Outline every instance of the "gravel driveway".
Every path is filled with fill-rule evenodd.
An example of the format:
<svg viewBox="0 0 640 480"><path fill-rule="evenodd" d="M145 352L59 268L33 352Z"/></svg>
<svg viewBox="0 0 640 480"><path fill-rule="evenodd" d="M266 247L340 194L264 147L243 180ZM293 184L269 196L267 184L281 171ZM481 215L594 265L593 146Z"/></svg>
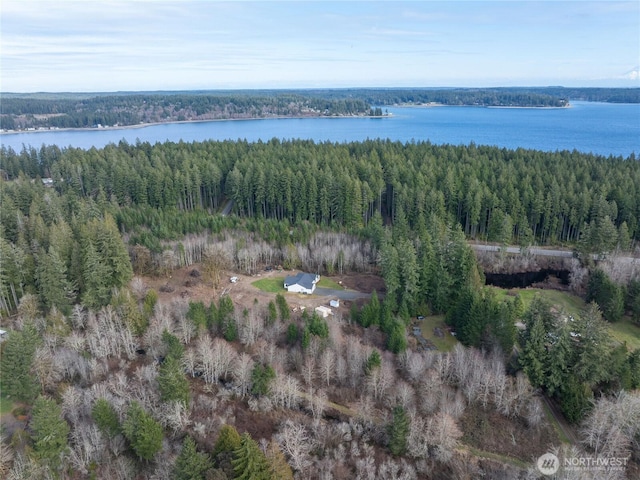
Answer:
<svg viewBox="0 0 640 480"><path fill-rule="evenodd" d="M347 300L351 301L360 298L370 298L371 294L359 292L352 290L321 288L317 287L314 292L315 295L322 296L327 296L336 297L342 300Z"/></svg>

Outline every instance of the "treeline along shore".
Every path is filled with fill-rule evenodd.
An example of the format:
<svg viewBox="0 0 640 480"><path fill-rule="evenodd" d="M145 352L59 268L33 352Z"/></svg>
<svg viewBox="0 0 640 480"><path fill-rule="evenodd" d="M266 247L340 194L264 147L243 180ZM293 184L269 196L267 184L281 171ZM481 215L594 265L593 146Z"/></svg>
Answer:
<svg viewBox="0 0 640 480"><path fill-rule="evenodd" d="M301 117L382 116L383 112L379 105L427 105L432 104L458 106L513 107L565 107L569 105L569 98L579 100L636 103L640 102L640 89L565 89L552 88L434 89L375 89L277 90L163 92L73 93L4 93L0 110L0 131L27 131L43 129L55 129L117 127L170 122L267 118Z"/></svg>

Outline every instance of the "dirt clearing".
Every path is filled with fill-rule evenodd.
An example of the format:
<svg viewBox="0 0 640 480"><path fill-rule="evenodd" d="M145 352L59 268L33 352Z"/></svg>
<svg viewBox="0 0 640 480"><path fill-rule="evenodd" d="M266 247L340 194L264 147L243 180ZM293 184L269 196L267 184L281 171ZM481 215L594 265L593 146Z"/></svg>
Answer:
<svg viewBox="0 0 640 480"><path fill-rule="evenodd" d="M250 276L230 271L222 273L220 285L216 288L202 279L200 264L174 270L168 277L140 277L147 288L151 288L157 291L160 301L168 303L178 299L182 299L194 302L202 302L208 306L212 300L216 302L224 294L230 295L235 305L240 308L252 308L256 299L259 305L266 306L277 294L264 292L253 286L252 282L263 278L278 277L295 274L298 270L290 271L286 270L280 271L274 270L261 272ZM374 290L382 295L385 291L383 279L377 275L367 274L350 274L327 277L348 289L370 294ZM294 294L286 292L283 287L282 292L291 308L295 311L301 307L312 308L322 305L327 305L331 298L317 295ZM342 302L339 311L345 314L351 306L351 302ZM231 277L237 277L237 281L232 284Z"/></svg>

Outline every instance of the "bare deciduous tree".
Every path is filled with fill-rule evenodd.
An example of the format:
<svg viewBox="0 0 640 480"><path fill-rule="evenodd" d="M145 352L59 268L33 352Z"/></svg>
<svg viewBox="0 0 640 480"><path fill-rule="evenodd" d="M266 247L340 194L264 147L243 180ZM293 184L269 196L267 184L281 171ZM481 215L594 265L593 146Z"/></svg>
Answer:
<svg viewBox="0 0 640 480"><path fill-rule="evenodd" d="M335 372L336 361L335 357L336 355L334 351L330 348L326 348L321 354L318 366L319 373L324 383L328 386L331 384L331 381Z"/></svg>
<svg viewBox="0 0 640 480"><path fill-rule="evenodd" d="M544 417L544 411L542 403L538 397L533 396L529 401L526 407L525 419L528 425L533 428L537 428L541 423Z"/></svg>
<svg viewBox="0 0 640 480"><path fill-rule="evenodd" d="M444 463L448 462L452 456L462 434L455 421L452 417L446 414L440 414L435 416L434 422L431 424L430 433L431 441L429 442L437 447L434 454L436 459Z"/></svg>
<svg viewBox="0 0 640 480"><path fill-rule="evenodd" d="M418 479L416 469L404 459L401 459L397 462L392 459L388 459L379 466L378 471L377 478L381 480L414 480Z"/></svg>
<svg viewBox="0 0 640 480"><path fill-rule="evenodd" d="M251 310L247 311L247 314L237 312L235 315L235 319L237 326L237 330L239 333L239 338L242 344L249 346L253 345L264 330L264 318L256 312L254 308Z"/></svg>
<svg viewBox="0 0 640 480"><path fill-rule="evenodd" d="M429 425L422 417L414 413L410 413L409 431L407 437L407 454L416 459L426 459L429 455Z"/></svg>
<svg viewBox="0 0 640 480"><path fill-rule="evenodd" d="M622 392L613 397L601 397L596 403L593 409L585 420L580 431L583 444L594 451L596 455L612 457L621 457L628 456L640 431L640 394L636 392Z"/></svg>
<svg viewBox="0 0 640 480"><path fill-rule="evenodd" d="M134 276L129 284L131 291L139 301L142 300L147 292L147 287L143 280L139 276Z"/></svg>
<svg viewBox="0 0 640 480"><path fill-rule="evenodd" d="M361 446L362 450L362 457L356 459L356 480L376 480L376 475L375 456L372 447L365 443Z"/></svg>
<svg viewBox="0 0 640 480"><path fill-rule="evenodd" d="M239 355L234 363L232 374L241 396L243 397L251 390L251 381L252 371L255 364L250 355L243 353Z"/></svg>
<svg viewBox="0 0 640 480"><path fill-rule="evenodd" d="M190 374L192 378L195 378L197 371L198 362L199 362L198 354L194 348L186 349L182 359L186 372Z"/></svg>
<svg viewBox="0 0 640 480"><path fill-rule="evenodd" d="M405 353L404 363L404 367L410 380L413 382L418 382L422 377L426 369L426 364L425 357L418 352L414 352L408 349Z"/></svg>
<svg viewBox="0 0 640 480"><path fill-rule="evenodd" d="M171 402L162 402L159 409L156 410L158 419L163 426L172 430L175 432L180 432L185 430L187 426L191 424L190 412L183 402L179 401L173 401Z"/></svg>
<svg viewBox="0 0 640 480"><path fill-rule="evenodd" d="M4 478L8 478L10 467L14 457L14 452L13 448L8 448L7 440L3 432L0 436L0 477Z"/></svg>
<svg viewBox="0 0 640 480"><path fill-rule="evenodd" d="M231 373L231 367L236 355L235 351L225 340L218 338L211 340L210 336L206 335L199 338L197 346L198 360L198 370L203 371L203 377L207 383L217 383L219 379Z"/></svg>
<svg viewBox="0 0 640 480"><path fill-rule="evenodd" d="M42 387L43 391L53 391L63 377L63 373L54 362L53 355L53 351L47 346L37 347L33 360L31 369L38 379L38 381Z"/></svg>
<svg viewBox="0 0 640 480"><path fill-rule="evenodd" d="M75 330L81 330L85 328L86 321L87 317L86 311L84 309L81 304L77 304L73 307L71 316L69 317L71 322L72 328Z"/></svg>
<svg viewBox="0 0 640 480"><path fill-rule="evenodd" d="M290 464L294 470L303 473L311 464L309 458L309 454L313 447L313 442L305 426L291 420L287 420L281 428L275 437L282 450L289 459Z"/></svg>
<svg viewBox="0 0 640 480"><path fill-rule="evenodd" d="M302 377L308 390L314 386L314 381L316 377L316 357L309 355L305 356L304 363L302 367Z"/></svg>
<svg viewBox="0 0 640 480"><path fill-rule="evenodd" d="M386 394L393 382L394 373L391 366L387 363L383 363L380 367L371 369L366 378L366 382L367 390L371 392L375 400L381 400Z"/></svg>
<svg viewBox="0 0 640 480"><path fill-rule="evenodd" d="M95 424L81 423L76 425L71 432L71 441L70 459L73 466L79 471L85 475L87 475L92 464L99 464L104 455L106 448L106 443L103 436Z"/></svg>
<svg viewBox="0 0 640 480"><path fill-rule="evenodd" d="M216 244L214 245L207 245L204 250L202 260L203 278L217 289L220 284L221 276L223 271L229 269L233 264L230 252L221 245Z"/></svg>
<svg viewBox="0 0 640 480"><path fill-rule="evenodd" d="M367 353L363 347L359 338L350 335L345 338L345 349L348 371L348 376L351 387L355 388L359 384L364 372L364 367L367 357Z"/></svg>
<svg viewBox="0 0 640 480"><path fill-rule="evenodd" d="M300 397L299 393L301 390L299 382L293 377L285 373L277 372L276 377L272 382L270 396L273 402L274 406L281 408L294 408L298 405Z"/></svg>
<svg viewBox="0 0 640 480"><path fill-rule="evenodd" d="M311 390L307 393L309 394L308 401L308 405L313 417L316 422L321 419L326 408L327 400L328 398L325 390L320 389L321 390Z"/></svg>
<svg viewBox="0 0 640 480"><path fill-rule="evenodd" d="M402 406L406 410L412 410L415 406L415 393L413 387L403 380L398 380L392 388L388 397L389 402L387 406L392 407L398 405Z"/></svg>

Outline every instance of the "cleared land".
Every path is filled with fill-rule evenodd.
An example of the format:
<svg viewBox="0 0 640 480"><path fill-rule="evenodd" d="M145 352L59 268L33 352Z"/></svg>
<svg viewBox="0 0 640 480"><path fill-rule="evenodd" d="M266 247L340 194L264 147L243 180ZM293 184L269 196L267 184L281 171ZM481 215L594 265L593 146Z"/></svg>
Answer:
<svg viewBox="0 0 640 480"><path fill-rule="evenodd" d="M278 276L274 277L265 278L252 282L251 285L262 291L270 293L287 293L283 286L284 282L285 276ZM317 287L333 289L343 289L342 285L331 279L326 277L321 277L320 281L317 283Z"/></svg>
<svg viewBox="0 0 640 480"><path fill-rule="evenodd" d="M533 299L537 296L547 300L560 312L569 315L575 316L580 314L587 304L579 297L566 292L557 290L533 288L517 289L504 289L496 287L490 287L495 290L499 299L508 296L514 296L519 294L524 303L525 309L528 309Z"/></svg>
<svg viewBox="0 0 640 480"><path fill-rule="evenodd" d="M286 293L285 289L283 288L284 276L279 276L277 277L263 278L255 281L250 284L255 287L264 292L273 293Z"/></svg>
<svg viewBox="0 0 640 480"><path fill-rule="evenodd" d="M629 317L624 317L621 321L611 324L610 331L611 336L617 341L621 343L626 342L629 350L640 349L640 327L632 322Z"/></svg>
<svg viewBox="0 0 640 480"><path fill-rule="evenodd" d="M570 293L556 290L530 288L522 289L511 289L507 290L496 287L491 287L494 288L499 299L519 294L523 301L525 308L528 308L535 297L538 296L547 300L555 307L558 312L568 315L579 316L586 305L584 301L579 297ZM634 350L640 347L640 327L633 323L630 318L624 317L621 321L614 323L609 323L609 332L615 341L621 343L626 342L629 350Z"/></svg>
<svg viewBox="0 0 640 480"><path fill-rule="evenodd" d="M435 315L426 317L425 319L418 323L421 329L423 337L434 344L438 350L444 352L451 351L458 342L458 341L455 337L451 335L445 322L445 315ZM442 337L436 334L437 328L442 335Z"/></svg>

